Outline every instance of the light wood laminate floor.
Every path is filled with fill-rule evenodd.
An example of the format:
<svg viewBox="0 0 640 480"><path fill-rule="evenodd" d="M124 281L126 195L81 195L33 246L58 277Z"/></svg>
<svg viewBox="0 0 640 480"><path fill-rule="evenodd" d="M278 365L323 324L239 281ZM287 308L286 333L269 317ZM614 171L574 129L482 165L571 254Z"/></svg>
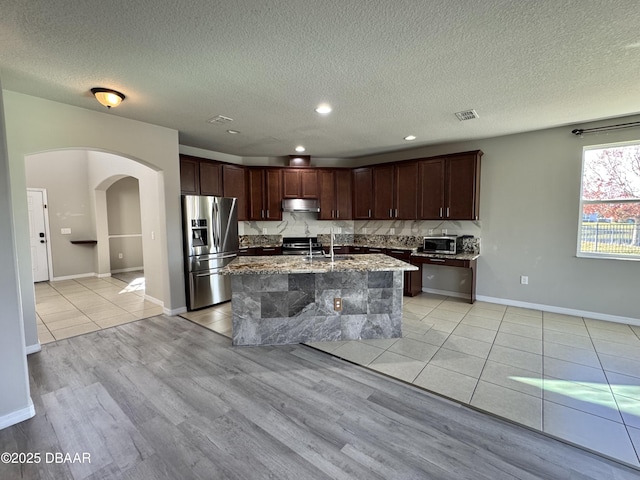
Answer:
<svg viewBox="0 0 640 480"><path fill-rule="evenodd" d="M303 345L272 347L231 347L229 339L179 317L158 316L47 344L40 353L29 356L32 395L38 416L0 431L0 451L41 453L90 454L91 463L0 465L0 478L53 479L369 479L590 479L637 479L638 471L497 418L489 416Z"/></svg>

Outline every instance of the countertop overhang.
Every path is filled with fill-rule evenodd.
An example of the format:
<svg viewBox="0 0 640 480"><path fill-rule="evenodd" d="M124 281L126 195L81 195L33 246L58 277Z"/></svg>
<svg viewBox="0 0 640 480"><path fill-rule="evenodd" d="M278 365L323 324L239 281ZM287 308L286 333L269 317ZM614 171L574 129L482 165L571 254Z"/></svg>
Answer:
<svg viewBox="0 0 640 480"><path fill-rule="evenodd" d="M383 254L355 254L353 255L339 255L340 259L331 262L326 259L307 260L302 256L289 255L277 256L258 256L238 257L220 271L222 275L268 274L313 273L384 271L416 271L419 267Z"/></svg>

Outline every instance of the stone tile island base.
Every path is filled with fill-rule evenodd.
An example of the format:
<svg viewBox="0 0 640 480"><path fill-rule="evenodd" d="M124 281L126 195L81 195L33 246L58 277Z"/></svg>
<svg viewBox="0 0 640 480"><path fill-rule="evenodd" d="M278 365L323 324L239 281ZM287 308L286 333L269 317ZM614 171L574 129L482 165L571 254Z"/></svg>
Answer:
<svg viewBox="0 0 640 480"><path fill-rule="evenodd" d="M361 339L398 338L402 336L401 328L403 293L403 271L350 271L346 272L233 275L232 280L232 345L268 345ZM342 311L337 311L333 308L336 297L342 299Z"/></svg>

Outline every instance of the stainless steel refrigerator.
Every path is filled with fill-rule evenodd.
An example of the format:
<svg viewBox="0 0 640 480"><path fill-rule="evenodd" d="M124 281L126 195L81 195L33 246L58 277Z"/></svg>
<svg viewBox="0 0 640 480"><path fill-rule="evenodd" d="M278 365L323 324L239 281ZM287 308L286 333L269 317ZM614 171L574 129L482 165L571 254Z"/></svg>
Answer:
<svg viewBox="0 0 640 480"><path fill-rule="evenodd" d="M237 214L237 198L183 195L182 202L185 257L185 277L188 309L193 310L223 302L231 299L231 286L230 277L218 274L220 270L237 257L239 248Z"/></svg>

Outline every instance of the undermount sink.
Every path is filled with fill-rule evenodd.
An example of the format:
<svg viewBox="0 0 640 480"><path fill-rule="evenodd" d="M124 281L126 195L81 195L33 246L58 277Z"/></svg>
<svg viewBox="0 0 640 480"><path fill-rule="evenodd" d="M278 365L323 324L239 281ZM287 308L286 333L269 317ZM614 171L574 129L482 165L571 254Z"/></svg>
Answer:
<svg viewBox="0 0 640 480"><path fill-rule="evenodd" d="M315 262L331 262L332 260L330 256L312 256L314 257L305 256L303 259L304 261L312 263ZM334 255L333 261L343 260L351 260L353 256L349 255Z"/></svg>

